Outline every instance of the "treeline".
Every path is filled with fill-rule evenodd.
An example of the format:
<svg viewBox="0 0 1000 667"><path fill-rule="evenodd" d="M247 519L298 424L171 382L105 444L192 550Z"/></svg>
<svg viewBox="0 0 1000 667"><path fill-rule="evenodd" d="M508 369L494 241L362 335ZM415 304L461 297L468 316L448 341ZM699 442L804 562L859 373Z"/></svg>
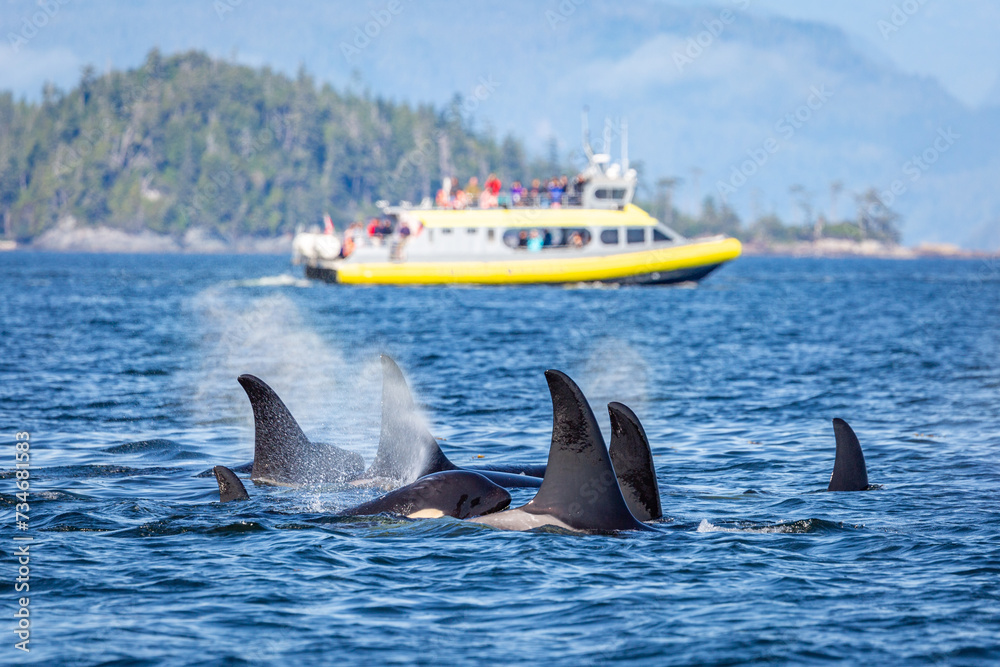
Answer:
<svg viewBox="0 0 1000 667"><path fill-rule="evenodd" d="M81 225L103 225L128 231L148 230L177 235L191 228L202 228L226 240L248 236L272 236L314 223L327 211L340 225L374 210L379 199L418 201L435 193L443 173L466 177L496 171L505 182L561 172L564 166L529 160L521 143L510 136L498 142L489 133L474 131L457 96L446 110L395 103L367 94L344 93L317 83L301 69L297 77L217 60L197 51L164 58L154 49L140 68L98 75L87 67L77 87L67 93L46 85L40 103L17 102L10 93L0 94L0 208L6 237L27 241L71 216Z"/></svg>
<svg viewBox="0 0 1000 667"><path fill-rule="evenodd" d="M900 243L899 215L884 204L875 188L870 188L854 198L855 209L853 217L833 220L834 216L815 212L809 199L802 196L802 186L792 186L791 193L799 195L797 202L803 222L797 224L787 223L773 213L764 215L746 224L726 203L717 203L714 197L708 196L704 199L698 216L684 213L673 207L670 192L661 186L671 179L663 179L657 195L653 200L643 204L651 214L663 221L685 236L694 237L715 234L726 234L747 242L767 244L813 241L828 238L861 241L871 239L894 245ZM834 184L834 190L838 190L840 185Z"/></svg>

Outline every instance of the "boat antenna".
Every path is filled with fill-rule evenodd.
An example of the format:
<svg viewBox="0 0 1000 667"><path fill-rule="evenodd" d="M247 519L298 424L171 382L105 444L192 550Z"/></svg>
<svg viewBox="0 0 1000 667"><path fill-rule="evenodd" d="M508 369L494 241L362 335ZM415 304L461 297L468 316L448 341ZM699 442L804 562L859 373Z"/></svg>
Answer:
<svg viewBox="0 0 1000 667"><path fill-rule="evenodd" d="M584 106L582 113L582 124L583 146L584 151L588 158L588 161L592 163L594 155L590 142L589 133L589 106Z"/></svg>
<svg viewBox="0 0 1000 667"><path fill-rule="evenodd" d="M603 136L603 148L602 152L608 155L610 160L611 143L612 139L612 127L610 118L606 117L605 122Z"/></svg>
<svg viewBox="0 0 1000 667"><path fill-rule="evenodd" d="M621 119L621 164L623 173L627 173L629 169L628 148L628 126L627 119Z"/></svg>

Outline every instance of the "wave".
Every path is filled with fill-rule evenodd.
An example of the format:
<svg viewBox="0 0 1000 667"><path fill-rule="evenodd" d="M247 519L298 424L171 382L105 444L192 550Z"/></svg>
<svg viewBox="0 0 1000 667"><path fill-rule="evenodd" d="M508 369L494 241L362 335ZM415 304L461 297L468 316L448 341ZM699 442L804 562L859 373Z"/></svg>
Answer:
<svg viewBox="0 0 1000 667"><path fill-rule="evenodd" d="M753 533L766 534L775 533L796 534L845 529L844 524L811 518L796 521L772 523L744 522L733 522L729 525L723 525L715 524L705 519L700 522L696 532L703 533L723 532L730 533Z"/></svg>
<svg viewBox="0 0 1000 667"><path fill-rule="evenodd" d="M311 287L315 284L306 278L299 278L290 274L278 274L280 275L268 276L250 279L234 281L228 284L237 287L297 287L302 288Z"/></svg>

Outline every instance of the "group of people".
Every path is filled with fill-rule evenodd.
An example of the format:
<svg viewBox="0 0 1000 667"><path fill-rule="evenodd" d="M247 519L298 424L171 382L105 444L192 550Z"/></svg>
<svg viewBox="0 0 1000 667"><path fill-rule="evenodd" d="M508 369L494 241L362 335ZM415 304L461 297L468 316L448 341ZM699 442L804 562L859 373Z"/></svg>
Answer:
<svg viewBox="0 0 1000 667"><path fill-rule="evenodd" d="M459 209L474 207L483 208L508 207L545 207L558 208L564 205L578 204L586 178L581 175L576 177L571 185L567 175L555 176L545 181L534 178L528 187L515 180L508 191L503 190L502 183L495 173L491 173L481 188L477 176L471 176L463 190L456 177L446 177L437 193L435 202L437 207Z"/></svg>
<svg viewBox="0 0 1000 667"><path fill-rule="evenodd" d="M346 258L351 255L356 247L363 245L382 245L395 235L399 238L395 239L394 252L400 251L413 232L406 220L402 220L395 228L389 219L372 217L367 224L360 221L353 222L344 231L340 257ZM327 226L325 233L330 234L334 233L332 223Z"/></svg>

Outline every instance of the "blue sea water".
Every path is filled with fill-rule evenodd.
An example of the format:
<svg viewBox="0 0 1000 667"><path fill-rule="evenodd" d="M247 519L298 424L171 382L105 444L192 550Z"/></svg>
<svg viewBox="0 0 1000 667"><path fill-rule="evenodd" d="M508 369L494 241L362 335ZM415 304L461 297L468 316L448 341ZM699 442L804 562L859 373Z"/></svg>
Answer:
<svg viewBox="0 0 1000 667"><path fill-rule="evenodd" d="M0 497L5 509L0 539L4 616L0 662L44 664L606 664L626 661L656 665L774 663L997 664L1000 648L1000 261L740 259L693 288L355 288L308 283L281 257L104 256L10 253L0 256ZM454 520L337 519L335 511L373 496L365 490L250 488L251 502L220 505L214 479L196 475L215 464L237 465L252 458L251 411L235 377L249 371L272 383L311 437L374 456L379 427L380 351L398 359L443 449L457 463L546 460L552 412L542 371L559 368L579 382L608 433L607 401L623 401L639 415L651 440L667 519L656 532L607 536L503 532ZM861 438L875 491L825 494L834 454L831 417L848 419ZM15 536L33 536L30 548L30 654L15 649ZM31 479L27 530L15 529L14 433L30 432ZM531 498L531 491L515 491L515 504Z"/></svg>

